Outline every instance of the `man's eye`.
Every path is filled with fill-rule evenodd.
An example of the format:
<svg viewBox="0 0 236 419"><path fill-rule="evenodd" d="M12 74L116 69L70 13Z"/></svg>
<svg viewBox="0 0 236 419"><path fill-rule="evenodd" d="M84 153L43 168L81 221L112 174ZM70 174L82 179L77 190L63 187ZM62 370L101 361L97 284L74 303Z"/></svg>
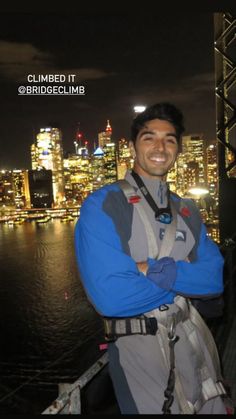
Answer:
<svg viewBox="0 0 236 419"><path fill-rule="evenodd" d="M154 138L149 136L148 136L144 136L143 139L143 141L150 141Z"/></svg>
<svg viewBox="0 0 236 419"><path fill-rule="evenodd" d="M165 140L169 143L173 144L177 144L177 140L174 138L168 138Z"/></svg>

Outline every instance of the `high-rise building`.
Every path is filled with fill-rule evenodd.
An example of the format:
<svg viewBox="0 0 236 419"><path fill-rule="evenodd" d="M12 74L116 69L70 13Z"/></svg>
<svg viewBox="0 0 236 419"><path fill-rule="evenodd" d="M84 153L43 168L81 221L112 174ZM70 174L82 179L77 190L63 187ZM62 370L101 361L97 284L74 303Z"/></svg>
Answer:
<svg viewBox="0 0 236 419"><path fill-rule="evenodd" d="M46 128L41 128L39 133L37 134L35 142L31 147L31 151L32 167L33 170L41 170L43 169L52 171L53 202L56 206L62 204L65 198L64 189L63 157L62 136L60 129L56 128L48 127Z"/></svg>
<svg viewBox="0 0 236 419"><path fill-rule="evenodd" d="M132 168L133 167L134 161L131 155L131 154L128 142L129 141L124 138L120 138L118 142L118 149L117 168L117 178L119 179L123 179L127 170Z"/></svg>
<svg viewBox="0 0 236 419"><path fill-rule="evenodd" d="M19 209L21 208L30 207L30 199L28 181L28 171L23 169L16 169L12 170L0 170L0 206L10 207Z"/></svg>
<svg viewBox="0 0 236 419"><path fill-rule="evenodd" d="M177 161L177 192L184 196L188 195L188 189L193 186L206 185L206 147L204 139L202 134L192 134L190 135L182 137L182 151L179 155Z"/></svg>
<svg viewBox="0 0 236 419"><path fill-rule="evenodd" d="M30 199L32 208L51 208L53 203L52 172L51 170L42 169L38 170L29 170L28 173L29 183Z"/></svg>
<svg viewBox="0 0 236 419"><path fill-rule="evenodd" d="M111 183L117 180L117 159L116 144L112 142L108 142L110 143L105 144L103 148L104 156L104 174L105 178L104 180L106 184Z"/></svg>
<svg viewBox="0 0 236 419"><path fill-rule="evenodd" d="M12 172L12 183L13 187L14 201L17 209L18 208L22 208L29 207L30 205L30 199L28 183L28 172L25 170L18 169L14 169Z"/></svg>
<svg viewBox="0 0 236 419"><path fill-rule="evenodd" d="M98 145L99 143L98 149L94 152L97 153L97 150L101 149L103 152L104 166L103 171L104 179L104 183L111 183L117 180L117 154L116 145L112 140L112 128L110 124L109 120L107 120L107 125L105 131L98 133Z"/></svg>
<svg viewBox="0 0 236 419"><path fill-rule="evenodd" d="M0 207L10 207L14 208L15 206L14 195L13 184L12 175L12 171L8 170L1 170L0 175Z"/></svg>
<svg viewBox="0 0 236 419"><path fill-rule="evenodd" d="M104 163L105 162L104 157L104 153L103 151L99 146L92 155L91 157L90 176L92 187L91 186L91 191L95 190L99 188L105 184Z"/></svg>
<svg viewBox="0 0 236 419"><path fill-rule="evenodd" d="M85 153L73 154L69 154L64 160L64 166L65 188L65 195L67 205L72 205L81 204L91 190L90 173L90 164L91 159L87 152Z"/></svg>
<svg viewBox="0 0 236 419"><path fill-rule="evenodd" d="M105 131L98 133L98 148L99 146L102 150L103 148L103 147L112 141L111 139L112 133L112 128L110 124L109 120L107 120L107 125Z"/></svg>

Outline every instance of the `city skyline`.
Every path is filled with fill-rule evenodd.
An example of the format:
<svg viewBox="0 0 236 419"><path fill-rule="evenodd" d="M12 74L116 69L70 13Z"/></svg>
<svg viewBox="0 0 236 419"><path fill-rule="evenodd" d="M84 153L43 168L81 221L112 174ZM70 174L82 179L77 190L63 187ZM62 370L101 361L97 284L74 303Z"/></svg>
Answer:
<svg viewBox="0 0 236 419"><path fill-rule="evenodd" d="M0 45L1 59L0 74L2 110L2 121L0 127L0 137L1 147L0 166L8 169L30 167L30 146L40 128L53 125L62 129L64 152L73 152L75 135L79 122L81 130L91 143L97 140L97 134L105 129L107 118L113 127L113 138L116 142L121 137L129 138L129 131L134 113L133 107L139 104L147 106L157 101L172 101L183 111L185 118L186 135L193 133L202 133L208 143L215 140L214 53L214 35L213 12L181 12L171 15L165 12L160 15L152 14L142 16L120 15L89 15L55 14L1 13ZM75 74L75 85L84 85L85 95L34 96L18 95L19 86L45 85L58 86L58 82L46 83L40 81L40 75L72 75Z"/></svg>
<svg viewBox="0 0 236 419"><path fill-rule="evenodd" d="M132 169L134 161L127 142L124 138L119 141L118 148L111 140L112 130L108 120L106 131L99 134L99 145L95 152L90 153L86 147L78 145L76 154L70 154L63 159L61 131L57 128L42 128L37 136L37 142L31 148L32 170L24 170L0 171L0 185L1 221L10 224L21 224L26 220L20 217L19 211L23 211L24 216L28 217L30 210L35 209L41 214L41 209L55 209L58 217L58 211L67 209L72 211L76 208L80 208L81 204L88 195L103 186L123 179L127 170ZM180 153L174 165L168 174L167 181L172 192L176 192L181 196L196 199L203 220L208 223L209 233L218 240L218 192L217 151L216 144L205 148L203 136L183 136L182 153ZM51 218L47 215L46 219L38 220L38 222L48 222Z"/></svg>

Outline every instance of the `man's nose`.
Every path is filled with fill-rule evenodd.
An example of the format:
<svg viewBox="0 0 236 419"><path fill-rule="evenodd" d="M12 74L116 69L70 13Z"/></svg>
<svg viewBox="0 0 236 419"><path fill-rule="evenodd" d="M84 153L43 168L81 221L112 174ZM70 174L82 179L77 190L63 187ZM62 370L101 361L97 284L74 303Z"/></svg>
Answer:
<svg viewBox="0 0 236 419"><path fill-rule="evenodd" d="M159 138L158 137L155 141L154 146L155 150L162 151L165 149L165 144L163 139Z"/></svg>

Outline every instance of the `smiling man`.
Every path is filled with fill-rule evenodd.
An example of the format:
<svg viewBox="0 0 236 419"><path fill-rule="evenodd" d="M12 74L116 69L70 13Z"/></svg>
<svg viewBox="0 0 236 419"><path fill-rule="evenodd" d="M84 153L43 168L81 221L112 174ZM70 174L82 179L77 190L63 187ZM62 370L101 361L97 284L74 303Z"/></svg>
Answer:
<svg viewBox="0 0 236 419"><path fill-rule="evenodd" d="M170 122L156 118L156 119L147 122L138 134L136 139L134 139L135 143L131 142L130 145L132 152L135 157L134 170L136 172L141 176L162 180L164 180L168 172L173 166L177 157L178 145L176 130Z"/></svg>
<svg viewBox="0 0 236 419"><path fill-rule="evenodd" d="M157 103L138 115L132 122L130 147L134 160L133 170L127 172L124 180L105 186L93 193L84 201L75 231L75 246L80 276L89 300L103 318L108 348L110 373L119 405L122 414L209 414L227 413L221 396L226 393L222 384L217 350L209 330L192 303L195 298L201 299L217 297L223 293L223 259L217 247L208 237L197 208L191 200L185 200L170 191L165 177L174 164L180 147L181 136L184 130L182 113L171 103Z"/></svg>

